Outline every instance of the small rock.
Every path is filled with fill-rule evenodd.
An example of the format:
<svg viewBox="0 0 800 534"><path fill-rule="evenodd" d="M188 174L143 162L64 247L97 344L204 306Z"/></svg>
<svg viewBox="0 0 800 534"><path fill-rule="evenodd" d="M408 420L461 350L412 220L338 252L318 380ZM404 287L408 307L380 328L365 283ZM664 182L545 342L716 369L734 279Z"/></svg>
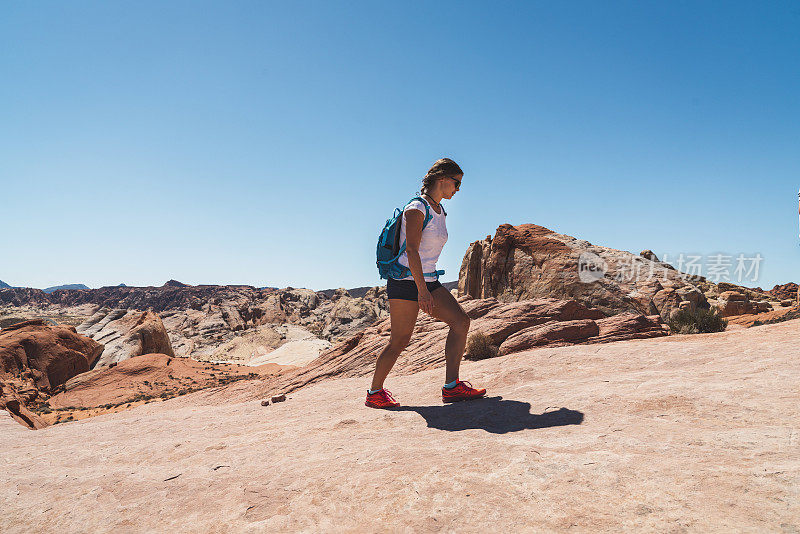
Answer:
<svg viewBox="0 0 800 534"><path fill-rule="evenodd" d="M265 399L261 401L261 405L264 406L268 406L270 404L270 400L266 399Z"/></svg>
<svg viewBox="0 0 800 534"><path fill-rule="evenodd" d="M273 396L271 400L272 400L273 403L282 402L286 400L286 398L285 394L280 394L282 395Z"/></svg>

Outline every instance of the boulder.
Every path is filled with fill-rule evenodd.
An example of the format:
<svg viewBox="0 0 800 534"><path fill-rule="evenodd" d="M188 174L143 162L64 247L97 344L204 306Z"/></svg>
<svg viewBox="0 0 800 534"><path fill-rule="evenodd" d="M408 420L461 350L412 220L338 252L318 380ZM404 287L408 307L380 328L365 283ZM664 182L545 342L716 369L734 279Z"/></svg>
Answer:
<svg viewBox="0 0 800 534"><path fill-rule="evenodd" d="M652 250L646 249L642 251L641 251L639 255L644 258L655 262L660 262L660 261L656 255Z"/></svg>
<svg viewBox="0 0 800 534"><path fill-rule="evenodd" d="M459 276L458 295L481 299L490 297L506 302L543 298L572 299L599 310L608 316L623 312L635 312L645 315L660 314L664 319L683 301L688 299L696 307L707 309L709 304L701 288L697 286L702 279L681 273L667 263L659 261L653 252L645 249L640 255L600 246L532 224L514 226L505 224L499 227L493 237L471 243L463 259Z"/></svg>
<svg viewBox="0 0 800 534"><path fill-rule="evenodd" d="M152 311L140 312L129 310L103 308L78 327L77 331L103 343L105 347L102 354L93 367L104 368L132 357L144 354L157 353L175 356L170 339L160 317Z"/></svg>
<svg viewBox="0 0 800 534"><path fill-rule="evenodd" d="M54 326L47 325L43 320L34 320L16 324L0 331L0 376L22 377L30 382L30 385L40 391L49 392L61 385L74 376L87 371L103 352L103 345L77 332L75 327L58 325Z"/></svg>
<svg viewBox="0 0 800 534"><path fill-rule="evenodd" d="M800 288L797 283L790 282L785 284L780 285L776 285L768 292L773 296L781 300L788 299L793 301L797 301L798 297L798 291Z"/></svg>
<svg viewBox="0 0 800 534"><path fill-rule="evenodd" d="M508 337L499 347L499 354L504 355L543 345L556 346L561 346L579 343L599 334L598 324L594 320L588 319L580 320L559 322L555 321L524 329Z"/></svg>
<svg viewBox="0 0 800 534"><path fill-rule="evenodd" d="M746 294L738 291L724 291L719 297L717 306L720 312L720 315L724 317L760 313L768 311L772 309L768 302L754 302L750 300Z"/></svg>
<svg viewBox="0 0 800 534"><path fill-rule="evenodd" d="M669 334L669 326L664 323L660 315L653 315L647 316L640 314L628 312L595 321L600 329L597 336L586 340L592 343L600 343L616 341L661 337Z"/></svg>
<svg viewBox="0 0 800 534"><path fill-rule="evenodd" d="M41 396L52 394L54 390L78 374L88 371L92 362L98 358L103 349L102 345L77 333L73 326L48 325L44 320L34 320L16 324L0 331L0 408L7 410L15 420L30 428L42 428L47 424L27 406Z"/></svg>

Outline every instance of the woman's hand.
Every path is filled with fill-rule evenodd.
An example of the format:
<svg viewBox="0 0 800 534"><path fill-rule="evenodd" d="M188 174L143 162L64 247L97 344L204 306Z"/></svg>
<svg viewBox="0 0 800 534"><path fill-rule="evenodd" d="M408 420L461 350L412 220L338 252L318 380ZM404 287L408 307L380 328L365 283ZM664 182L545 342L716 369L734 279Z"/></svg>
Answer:
<svg viewBox="0 0 800 534"><path fill-rule="evenodd" d="M426 288L422 290L418 290L418 300L419 308L424 312L430 315L434 314L432 313L435 306L435 302L430 292Z"/></svg>

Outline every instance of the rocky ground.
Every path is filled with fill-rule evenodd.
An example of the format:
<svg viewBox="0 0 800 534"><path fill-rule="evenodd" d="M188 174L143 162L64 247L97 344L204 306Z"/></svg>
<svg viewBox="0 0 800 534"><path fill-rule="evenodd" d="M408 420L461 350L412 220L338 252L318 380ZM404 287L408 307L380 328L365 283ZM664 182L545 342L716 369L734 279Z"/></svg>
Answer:
<svg viewBox="0 0 800 534"><path fill-rule="evenodd" d="M155 340L150 352L161 352L198 360L250 364L256 365L272 362L267 354L289 343L274 359L289 365L305 364L337 341L358 331L389 315L384 288L357 288L359 296L354 298L344 289L317 292L307 289L259 289L249 286L189 286L171 280L162 287L110 287L88 290L59 290L49 294L30 288L0 288L0 329L29 319L44 319L50 324L74 325L81 332L108 347L94 366L104 367L136 354L143 354L141 339L132 330L142 313L148 310L158 318L158 336L149 335L148 339Z"/></svg>
<svg viewBox="0 0 800 534"><path fill-rule="evenodd" d="M470 318L470 335L481 332L500 354L517 353L536 346L563 346L577 344L605 343L614 341L668 336L669 330L658 315L649 316L633 313L624 313L609 317L574 300L541 299L502 303L494 299L474 299L459 297L460 303ZM372 375L376 357L388 342L390 334L390 319L386 319L336 344L303 367L266 378L258 383L258 393L266 395L294 390L308 384L333 377L351 377ZM441 366L444 361L444 350L449 326L425 314L419 314L410 342L394 366L394 373L407 374Z"/></svg>
<svg viewBox="0 0 800 534"><path fill-rule="evenodd" d="M258 400L238 401L254 383L241 382L127 410L30 432L0 412L1 520L4 532L232 532L337 531L361 532L518 531L797 532L800 528L800 389L800 363L791 348L800 344L800 320L713 334L683 335L601 344L538 349L462 365L462 377L489 389L490 399L444 406L438 398L444 370L440 367L405 376L392 375L387 384L404 405L394 412L363 407L364 377L326 380L291 393L287 401L262 408Z"/></svg>

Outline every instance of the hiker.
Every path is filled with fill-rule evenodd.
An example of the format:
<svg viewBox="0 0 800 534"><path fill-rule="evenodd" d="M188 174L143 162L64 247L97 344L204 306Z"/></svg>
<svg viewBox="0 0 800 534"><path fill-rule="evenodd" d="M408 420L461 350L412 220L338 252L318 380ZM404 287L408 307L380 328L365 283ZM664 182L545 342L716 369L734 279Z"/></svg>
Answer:
<svg viewBox="0 0 800 534"><path fill-rule="evenodd" d="M474 389L470 383L459 380L459 367L465 348L470 319L453 296L438 280L437 261L448 236L445 222L446 212L440 203L442 199L451 199L460 188L464 172L452 159L444 158L435 162L423 179L420 196L408 203L401 214L399 243L405 243L405 250L397 258L401 271L408 276L396 279L388 276L387 283L391 329L390 340L377 359L375 373L365 402L366 406L377 408L392 408L400 405L382 385L400 354L410 341L419 309L450 326L445 348L446 364L445 384L441 390L444 403L478 398L486 395L486 389Z"/></svg>

